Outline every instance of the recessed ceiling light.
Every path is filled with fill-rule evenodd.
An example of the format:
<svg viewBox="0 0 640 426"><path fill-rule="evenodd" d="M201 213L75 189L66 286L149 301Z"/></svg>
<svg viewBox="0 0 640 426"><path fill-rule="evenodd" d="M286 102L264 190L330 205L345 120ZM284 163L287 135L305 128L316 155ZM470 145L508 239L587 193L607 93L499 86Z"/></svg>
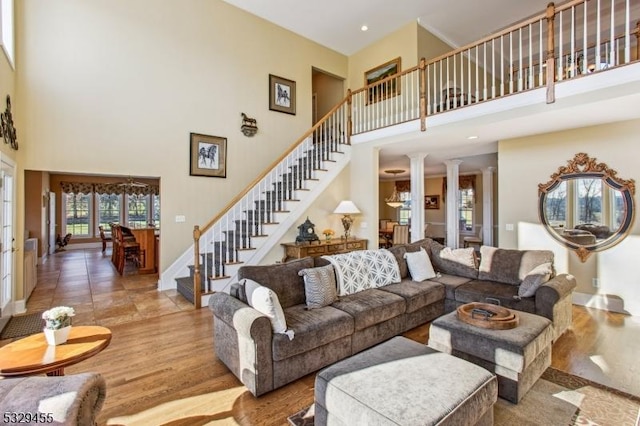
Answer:
<svg viewBox="0 0 640 426"><path fill-rule="evenodd" d="M478 139L478 136L474 135L470 136L467 138L470 140Z"/></svg>
<svg viewBox="0 0 640 426"><path fill-rule="evenodd" d="M362 25L361 27L361 31L363 31L363 32L368 30L368 26L366 25Z"/></svg>

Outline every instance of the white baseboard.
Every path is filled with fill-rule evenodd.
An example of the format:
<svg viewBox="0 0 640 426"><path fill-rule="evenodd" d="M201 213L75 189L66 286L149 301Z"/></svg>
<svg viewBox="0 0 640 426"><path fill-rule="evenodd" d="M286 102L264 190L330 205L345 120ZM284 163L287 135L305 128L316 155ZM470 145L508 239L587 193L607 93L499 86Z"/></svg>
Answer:
<svg viewBox="0 0 640 426"><path fill-rule="evenodd" d="M22 299L14 302L14 314L22 314L27 312L26 305L26 300Z"/></svg>
<svg viewBox="0 0 640 426"><path fill-rule="evenodd" d="M572 297L572 303L577 305L619 313L629 314L629 312L624 309L624 302L621 298L603 294L592 294L573 292Z"/></svg>

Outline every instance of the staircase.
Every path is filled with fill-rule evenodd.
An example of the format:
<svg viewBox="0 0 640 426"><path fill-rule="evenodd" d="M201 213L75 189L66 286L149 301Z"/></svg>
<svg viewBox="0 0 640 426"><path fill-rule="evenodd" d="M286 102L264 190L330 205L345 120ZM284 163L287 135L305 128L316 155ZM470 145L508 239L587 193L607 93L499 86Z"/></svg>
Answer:
<svg viewBox="0 0 640 426"><path fill-rule="evenodd" d="M175 278L178 292L197 307L207 301L207 295L217 291L225 291L236 279L238 269L241 265L258 263L299 219L316 197L323 192L348 163L350 156L349 136L346 131L350 118L347 98L328 114L248 188L233 200L229 207L201 229L196 226L194 232L194 247L176 262L192 257L184 271L185 275Z"/></svg>

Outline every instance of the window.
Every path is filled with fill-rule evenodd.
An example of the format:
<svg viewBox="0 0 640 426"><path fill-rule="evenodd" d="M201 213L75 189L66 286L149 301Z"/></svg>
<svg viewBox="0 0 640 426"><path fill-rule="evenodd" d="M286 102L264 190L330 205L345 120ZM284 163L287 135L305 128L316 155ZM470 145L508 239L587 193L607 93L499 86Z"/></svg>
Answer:
<svg viewBox="0 0 640 426"><path fill-rule="evenodd" d="M63 228L63 234L71 233L75 237L90 237L91 223L92 198L90 195L81 193L63 193L63 215L64 219Z"/></svg>
<svg viewBox="0 0 640 426"><path fill-rule="evenodd" d="M15 53L14 34L14 0L0 0L0 43L5 54L12 68L15 68L15 61L14 57Z"/></svg>
<svg viewBox="0 0 640 426"><path fill-rule="evenodd" d="M411 192L399 192L399 197L404 203L398 210L398 222L402 225L406 225L410 224L411 212Z"/></svg>
<svg viewBox="0 0 640 426"><path fill-rule="evenodd" d="M474 226L474 192L472 188L459 190L459 226L460 231L465 232L473 232Z"/></svg>
<svg viewBox="0 0 640 426"><path fill-rule="evenodd" d="M119 223L123 220L121 219L122 201L122 196L115 194L96 194L95 196L97 208L97 225L95 231L96 235L99 235L98 226L102 226L105 231L109 231L109 223Z"/></svg>
<svg viewBox="0 0 640 426"><path fill-rule="evenodd" d="M149 208L149 204L150 196L146 195L141 195L131 194L127 196L127 214L125 220L129 227L146 227L151 217L151 212Z"/></svg>

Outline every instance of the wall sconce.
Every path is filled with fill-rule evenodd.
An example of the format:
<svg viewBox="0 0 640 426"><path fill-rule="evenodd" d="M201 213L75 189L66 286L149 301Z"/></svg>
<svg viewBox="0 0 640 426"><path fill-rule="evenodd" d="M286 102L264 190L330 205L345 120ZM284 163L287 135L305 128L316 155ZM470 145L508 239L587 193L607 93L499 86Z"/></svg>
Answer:
<svg viewBox="0 0 640 426"><path fill-rule="evenodd" d="M254 136L258 130L257 123L256 119L248 117L245 113L240 113L243 119L241 127L241 131L245 136L250 137Z"/></svg>

